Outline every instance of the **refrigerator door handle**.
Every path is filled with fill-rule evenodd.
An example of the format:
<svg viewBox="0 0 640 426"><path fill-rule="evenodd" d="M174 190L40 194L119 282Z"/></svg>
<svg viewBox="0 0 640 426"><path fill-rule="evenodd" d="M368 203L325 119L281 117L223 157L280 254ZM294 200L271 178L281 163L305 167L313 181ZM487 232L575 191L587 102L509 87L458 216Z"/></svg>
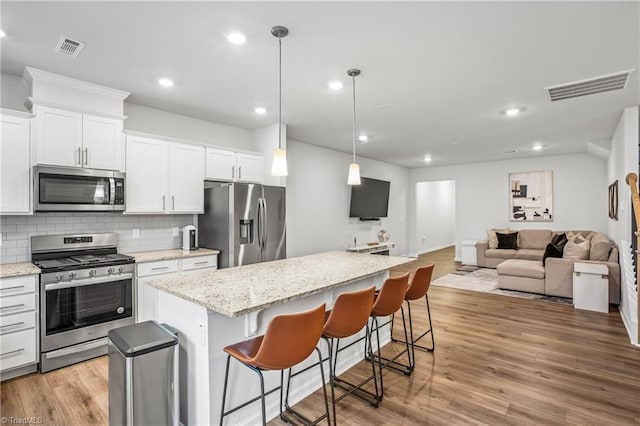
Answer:
<svg viewBox="0 0 640 426"><path fill-rule="evenodd" d="M262 208L263 216L262 220L263 226L263 234L262 249L265 250L266 248L267 240L266 242L267 236L267 229L268 217L266 198L262 198L263 210Z"/></svg>
<svg viewBox="0 0 640 426"><path fill-rule="evenodd" d="M263 230L263 225L262 218L263 220L262 212L263 206L262 202L262 198L258 198L258 213L257 218L258 224L257 222L258 241L258 245L262 250Z"/></svg>

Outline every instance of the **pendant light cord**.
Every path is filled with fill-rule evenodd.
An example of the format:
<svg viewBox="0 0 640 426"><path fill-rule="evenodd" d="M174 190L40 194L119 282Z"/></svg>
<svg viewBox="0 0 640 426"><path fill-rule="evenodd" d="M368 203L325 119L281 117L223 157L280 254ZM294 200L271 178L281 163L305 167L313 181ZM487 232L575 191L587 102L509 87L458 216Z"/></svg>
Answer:
<svg viewBox="0 0 640 426"><path fill-rule="evenodd" d="M356 163L356 90L355 75L352 76L353 86L353 163Z"/></svg>
<svg viewBox="0 0 640 426"><path fill-rule="evenodd" d="M281 118L282 104L282 37L278 37L279 45L279 62L278 79L279 101L278 124L279 125L278 130L278 138L279 136L278 144L279 142L278 148L282 150L282 143L281 145L282 140L281 136L282 122Z"/></svg>

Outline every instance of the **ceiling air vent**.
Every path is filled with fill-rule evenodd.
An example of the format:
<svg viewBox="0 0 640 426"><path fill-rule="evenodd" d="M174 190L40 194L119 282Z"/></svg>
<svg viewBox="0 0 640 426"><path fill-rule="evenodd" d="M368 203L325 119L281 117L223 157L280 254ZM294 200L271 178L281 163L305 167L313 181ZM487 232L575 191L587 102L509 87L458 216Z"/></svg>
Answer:
<svg viewBox="0 0 640 426"><path fill-rule="evenodd" d="M623 89L625 88L634 70L633 69L598 77L560 85L553 86L545 88L548 100L552 102L562 100L606 92Z"/></svg>
<svg viewBox="0 0 640 426"><path fill-rule="evenodd" d="M80 52L86 44L86 43L68 38L70 37L61 36L54 50L58 53L75 58L77 57Z"/></svg>

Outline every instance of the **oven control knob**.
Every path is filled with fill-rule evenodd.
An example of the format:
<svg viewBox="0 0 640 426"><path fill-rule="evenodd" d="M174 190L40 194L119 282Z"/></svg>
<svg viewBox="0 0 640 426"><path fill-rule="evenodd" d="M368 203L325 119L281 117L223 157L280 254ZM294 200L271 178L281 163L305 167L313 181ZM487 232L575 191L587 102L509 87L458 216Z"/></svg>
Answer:
<svg viewBox="0 0 640 426"><path fill-rule="evenodd" d="M118 269L118 273L120 273L120 274L124 272L124 268L123 266L119 266Z"/></svg>
<svg viewBox="0 0 640 426"><path fill-rule="evenodd" d="M58 281L62 281L64 277L64 274L62 273L57 273L56 276L56 280Z"/></svg>
<svg viewBox="0 0 640 426"><path fill-rule="evenodd" d="M96 271L95 269L91 269L89 272L89 276L94 277L96 275Z"/></svg>
<svg viewBox="0 0 640 426"><path fill-rule="evenodd" d="M73 280L73 278L74 280L76 276L76 272L70 272L69 275L69 279Z"/></svg>
<svg viewBox="0 0 640 426"><path fill-rule="evenodd" d="M116 270L112 267L109 267L107 270L108 274L113 274L115 271Z"/></svg>

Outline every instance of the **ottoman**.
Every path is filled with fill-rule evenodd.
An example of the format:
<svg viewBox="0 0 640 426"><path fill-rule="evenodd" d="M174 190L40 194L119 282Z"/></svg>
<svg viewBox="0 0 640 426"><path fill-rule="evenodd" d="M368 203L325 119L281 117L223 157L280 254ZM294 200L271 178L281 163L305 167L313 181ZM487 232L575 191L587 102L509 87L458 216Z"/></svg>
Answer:
<svg viewBox="0 0 640 426"><path fill-rule="evenodd" d="M510 259L499 264L496 268L498 275L498 288L512 290L543 294L545 294L545 270L541 261Z"/></svg>

